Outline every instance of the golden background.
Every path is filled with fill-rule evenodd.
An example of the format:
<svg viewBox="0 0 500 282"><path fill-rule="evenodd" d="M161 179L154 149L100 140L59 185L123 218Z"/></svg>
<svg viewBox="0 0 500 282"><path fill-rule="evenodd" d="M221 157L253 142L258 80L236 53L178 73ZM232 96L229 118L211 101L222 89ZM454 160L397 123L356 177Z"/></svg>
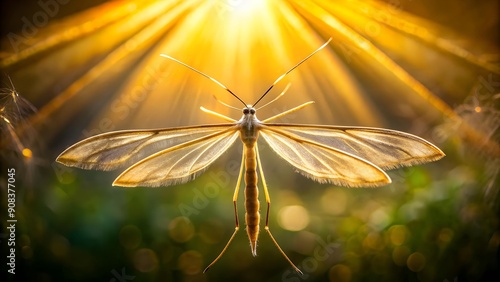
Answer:
<svg viewBox="0 0 500 282"><path fill-rule="evenodd" d="M500 242L498 193L499 147L498 143L500 71L498 53L498 1L365 1L349 0L327 1L262 0L160 1L44 1L2 2L2 34L0 64L2 74L0 114L1 120L2 193L6 194L7 168L16 167L17 279L28 281L118 281L123 272L130 281L473 281L499 277L498 247ZM243 106L215 83L159 55L168 54L217 79L250 105L283 73L332 37L329 45L283 79L264 100L269 101L291 83L285 96L257 113L261 120L313 99L315 104L284 118L280 122L388 127L416 134L438 145L448 155L438 162L389 172L394 184L376 189L352 189L317 184L299 175L263 145L263 163L272 198L270 226L280 244L305 275L301 277L292 271L264 232L260 237L257 258L252 257L244 230L240 231L226 255L204 275L200 272L222 249L234 227L231 199L237 176L241 145L234 146L202 176L184 185L156 189L111 187L112 181L120 172L98 172L70 169L53 162L66 147L90 135L121 129L141 129L215 123L222 121L199 110L200 105L238 119L242 113L222 106L212 96L239 108ZM2 201L2 222L7 207L7 201ZM2 256L8 252L2 238Z"/></svg>

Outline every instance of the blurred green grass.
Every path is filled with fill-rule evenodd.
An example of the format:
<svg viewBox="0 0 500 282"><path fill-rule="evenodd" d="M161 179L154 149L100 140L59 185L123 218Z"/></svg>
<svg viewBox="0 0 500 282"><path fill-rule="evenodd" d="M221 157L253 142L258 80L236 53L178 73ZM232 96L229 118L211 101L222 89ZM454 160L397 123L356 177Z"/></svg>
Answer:
<svg viewBox="0 0 500 282"><path fill-rule="evenodd" d="M17 191L17 208L18 278L23 277L27 281L73 281L112 280L115 272L135 276L134 281L191 281L220 280L257 281L340 281L451 281L458 277L460 281L488 281L490 275L498 275L497 259L500 236L498 229L498 205L485 197L486 168L480 157L469 154L466 162L457 161L452 154L439 162L390 172L394 182L390 186L374 189L353 189L316 184L295 173L288 173L291 168L274 166L277 162L266 156L264 166L274 167L267 174L272 200L270 226L276 237L293 261L305 271L305 277L297 276L278 252L265 233L261 233L257 258L252 257L243 227L223 258L206 275L199 272L220 252L233 230L232 189L236 179L232 177L229 186L218 189L205 190L215 182L208 172L186 185L158 189L146 188L130 189L110 186L112 179L117 174L66 169L63 178L56 178L52 167L42 167L36 182ZM284 230L277 221L278 213L283 206L301 204L309 212L310 222L306 229L296 232ZM236 157L228 154L209 170L216 172L225 171L227 159ZM16 175L19 185L25 183L25 171L20 167ZM453 147L446 146L444 152L452 152ZM344 207L334 210L327 205ZM242 208L238 216L243 220Z"/></svg>

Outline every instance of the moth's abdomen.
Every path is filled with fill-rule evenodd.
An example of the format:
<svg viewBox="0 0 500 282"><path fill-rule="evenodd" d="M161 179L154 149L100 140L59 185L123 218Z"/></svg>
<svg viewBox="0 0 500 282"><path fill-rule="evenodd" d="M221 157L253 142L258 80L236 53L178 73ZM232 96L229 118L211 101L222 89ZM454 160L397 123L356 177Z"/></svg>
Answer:
<svg viewBox="0 0 500 282"><path fill-rule="evenodd" d="M249 238L252 252L253 255L256 256L256 249L259 232L260 214L259 215L260 204L258 198L258 192L257 183L258 179L256 170L257 166L255 146L250 146L246 145L244 149L245 151L245 208L246 212L245 217L247 233Z"/></svg>

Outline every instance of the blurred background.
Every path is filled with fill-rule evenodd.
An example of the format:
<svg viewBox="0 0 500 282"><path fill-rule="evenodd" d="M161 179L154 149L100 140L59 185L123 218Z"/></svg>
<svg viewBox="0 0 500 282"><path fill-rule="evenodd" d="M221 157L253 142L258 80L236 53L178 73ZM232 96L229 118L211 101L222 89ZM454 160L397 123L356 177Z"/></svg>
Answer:
<svg viewBox="0 0 500 282"><path fill-rule="evenodd" d="M499 277L499 160L498 127L500 123L499 1L404 0L372 1L343 0L331 1L258 0L164 1L41 1L1 1L0 95L1 221L2 274L10 281L496 281ZM384 127L416 134L438 145L448 156L434 163L389 171L393 184L375 189L337 187L313 182L298 174L263 143L259 146L271 198L270 229L289 257L305 274L298 276L280 254L264 231L260 236L257 258L252 257L243 227L224 256L206 275L201 272L218 255L234 230L232 198L239 168L241 144L236 144L203 174L188 184L169 187L127 189L110 185L121 171L105 172L70 169L54 162L59 153L79 140L99 133L123 129L142 129L214 123L222 121L199 110L200 105L238 119L242 113L223 106L212 97L241 109L241 103L213 82L159 55L166 53L216 78L251 105L280 75L332 37L330 44L279 82L263 102L272 100L291 82L287 95L257 113L261 120L313 99L316 103L279 121L283 122ZM7 182L15 181L16 275L7 274L6 257L9 253ZM239 217L243 221L243 194L239 197ZM15 175L6 172L14 167Z"/></svg>

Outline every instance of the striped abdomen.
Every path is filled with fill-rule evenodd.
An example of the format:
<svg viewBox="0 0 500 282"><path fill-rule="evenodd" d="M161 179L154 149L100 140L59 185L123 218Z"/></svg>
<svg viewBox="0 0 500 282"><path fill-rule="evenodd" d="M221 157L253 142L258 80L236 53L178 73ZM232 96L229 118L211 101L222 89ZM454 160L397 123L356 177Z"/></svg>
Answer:
<svg viewBox="0 0 500 282"><path fill-rule="evenodd" d="M255 144L249 144L250 142L245 144L244 148L245 152L245 207L246 212L245 214L246 228L250 243L253 256L256 256L257 239L259 234L259 228L260 216L259 212L260 206L258 198L258 192L257 183L258 179L257 174L257 170L256 151Z"/></svg>

